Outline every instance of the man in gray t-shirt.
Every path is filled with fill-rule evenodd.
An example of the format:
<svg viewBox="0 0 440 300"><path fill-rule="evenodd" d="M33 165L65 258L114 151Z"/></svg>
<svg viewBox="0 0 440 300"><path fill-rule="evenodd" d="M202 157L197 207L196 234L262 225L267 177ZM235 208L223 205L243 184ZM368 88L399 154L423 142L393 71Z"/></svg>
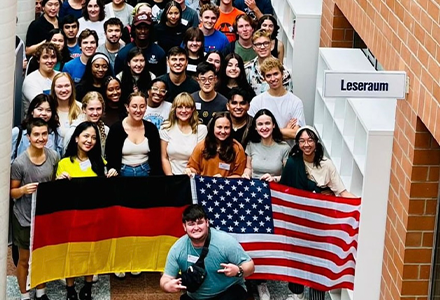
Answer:
<svg viewBox="0 0 440 300"><path fill-rule="evenodd" d="M196 105L196 110L198 111L199 117L203 124L207 125L210 120L215 112L226 111L226 107L227 99L222 95L216 92L214 89L217 82L217 77L215 74L215 67L211 64L207 62L201 62L197 67L196 71L197 75L197 80L200 87L200 91L195 92L191 95L195 101Z"/></svg>
<svg viewBox="0 0 440 300"><path fill-rule="evenodd" d="M30 121L27 126L28 135L22 138L28 138L30 142L29 148L15 159L11 168L11 178L10 193L15 202L13 210L13 237L14 243L19 249L19 261L17 267L17 279L19 286L21 295L21 299L26 300L30 298L26 283L29 264L30 230L32 199L32 195L37 189L39 183L52 180L58 160L58 154L52 149L45 148L48 138L48 124L43 120L38 118ZM45 291L45 284L41 284L37 286L36 299L43 300L48 300Z"/></svg>

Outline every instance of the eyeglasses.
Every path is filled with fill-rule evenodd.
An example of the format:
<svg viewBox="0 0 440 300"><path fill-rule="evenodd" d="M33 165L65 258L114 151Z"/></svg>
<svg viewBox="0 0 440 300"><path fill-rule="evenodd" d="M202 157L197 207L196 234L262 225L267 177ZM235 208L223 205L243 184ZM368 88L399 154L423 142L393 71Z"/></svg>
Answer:
<svg viewBox="0 0 440 300"><path fill-rule="evenodd" d="M214 76L210 76L206 78L204 77L199 77L198 79L203 83L205 83L207 81L210 83L214 81L215 77Z"/></svg>
<svg viewBox="0 0 440 300"><path fill-rule="evenodd" d="M312 139L310 138L306 140L304 139L300 139L298 140L299 144L305 145L304 144L306 143L310 145L315 143L316 142Z"/></svg>
<svg viewBox="0 0 440 300"><path fill-rule="evenodd" d="M254 43L254 46L258 48L265 48L269 46L270 44L270 42L268 41L260 43Z"/></svg>
<svg viewBox="0 0 440 300"><path fill-rule="evenodd" d="M153 86L152 88L151 86L151 90L154 92L158 93L163 94L163 95L167 93L167 90L163 89L159 89L159 88Z"/></svg>

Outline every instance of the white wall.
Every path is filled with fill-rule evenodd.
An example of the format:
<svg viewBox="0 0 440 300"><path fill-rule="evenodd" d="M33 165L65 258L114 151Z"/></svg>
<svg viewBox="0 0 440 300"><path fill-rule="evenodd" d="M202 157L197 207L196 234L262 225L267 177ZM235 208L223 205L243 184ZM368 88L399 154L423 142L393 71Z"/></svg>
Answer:
<svg viewBox="0 0 440 300"><path fill-rule="evenodd" d="M12 15L16 15L18 19L17 26L17 30L16 34L24 41L26 36L27 29L31 21L34 20L35 16L35 0L16 0L17 8L17 13ZM4 1L8 2L10 0L2 0L2 5ZM1 29L4 30L4 28Z"/></svg>
<svg viewBox="0 0 440 300"><path fill-rule="evenodd" d="M6 271L8 228L9 204L10 157L13 95L14 80L15 56L15 40L16 24L17 0L1 0L0 11L0 43L3 47L0 47L0 122L0 300L6 299Z"/></svg>

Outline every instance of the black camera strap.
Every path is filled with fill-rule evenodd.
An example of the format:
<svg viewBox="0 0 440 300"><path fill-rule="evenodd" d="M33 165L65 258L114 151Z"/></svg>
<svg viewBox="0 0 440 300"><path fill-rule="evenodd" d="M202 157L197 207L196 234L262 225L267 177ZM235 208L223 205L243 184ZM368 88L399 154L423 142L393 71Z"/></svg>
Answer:
<svg viewBox="0 0 440 300"><path fill-rule="evenodd" d="M195 265L199 266L203 268L205 267L204 264L204 260L208 253L209 249L210 240L211 236L210 228L208 228L208 235L205 241L201 254L199 258L195 264Z"/></svg>

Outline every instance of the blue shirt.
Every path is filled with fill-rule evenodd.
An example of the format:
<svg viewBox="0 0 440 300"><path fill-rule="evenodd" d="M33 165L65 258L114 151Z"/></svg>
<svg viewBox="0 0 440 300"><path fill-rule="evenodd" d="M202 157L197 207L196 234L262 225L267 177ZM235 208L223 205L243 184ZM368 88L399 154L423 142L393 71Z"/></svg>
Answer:
<svg viewBox="0 0 440 300"><path fill-rule="evenodd" d="M72 78L76 85L77 84L79 83L85 71L86 65L81 62L80 57L76 57L65 64L63 68L63 72L67 72Z"/></svg>
<svg viewBox="0 0 440 300"><path fill-rule="evenodd" d="M216 29L213 34L209 36L205 36L204 45L205 43L205 52L208 52L213 50L217 50L221 51L226 47L229 45L229 41L225 35Z"/></svg>

